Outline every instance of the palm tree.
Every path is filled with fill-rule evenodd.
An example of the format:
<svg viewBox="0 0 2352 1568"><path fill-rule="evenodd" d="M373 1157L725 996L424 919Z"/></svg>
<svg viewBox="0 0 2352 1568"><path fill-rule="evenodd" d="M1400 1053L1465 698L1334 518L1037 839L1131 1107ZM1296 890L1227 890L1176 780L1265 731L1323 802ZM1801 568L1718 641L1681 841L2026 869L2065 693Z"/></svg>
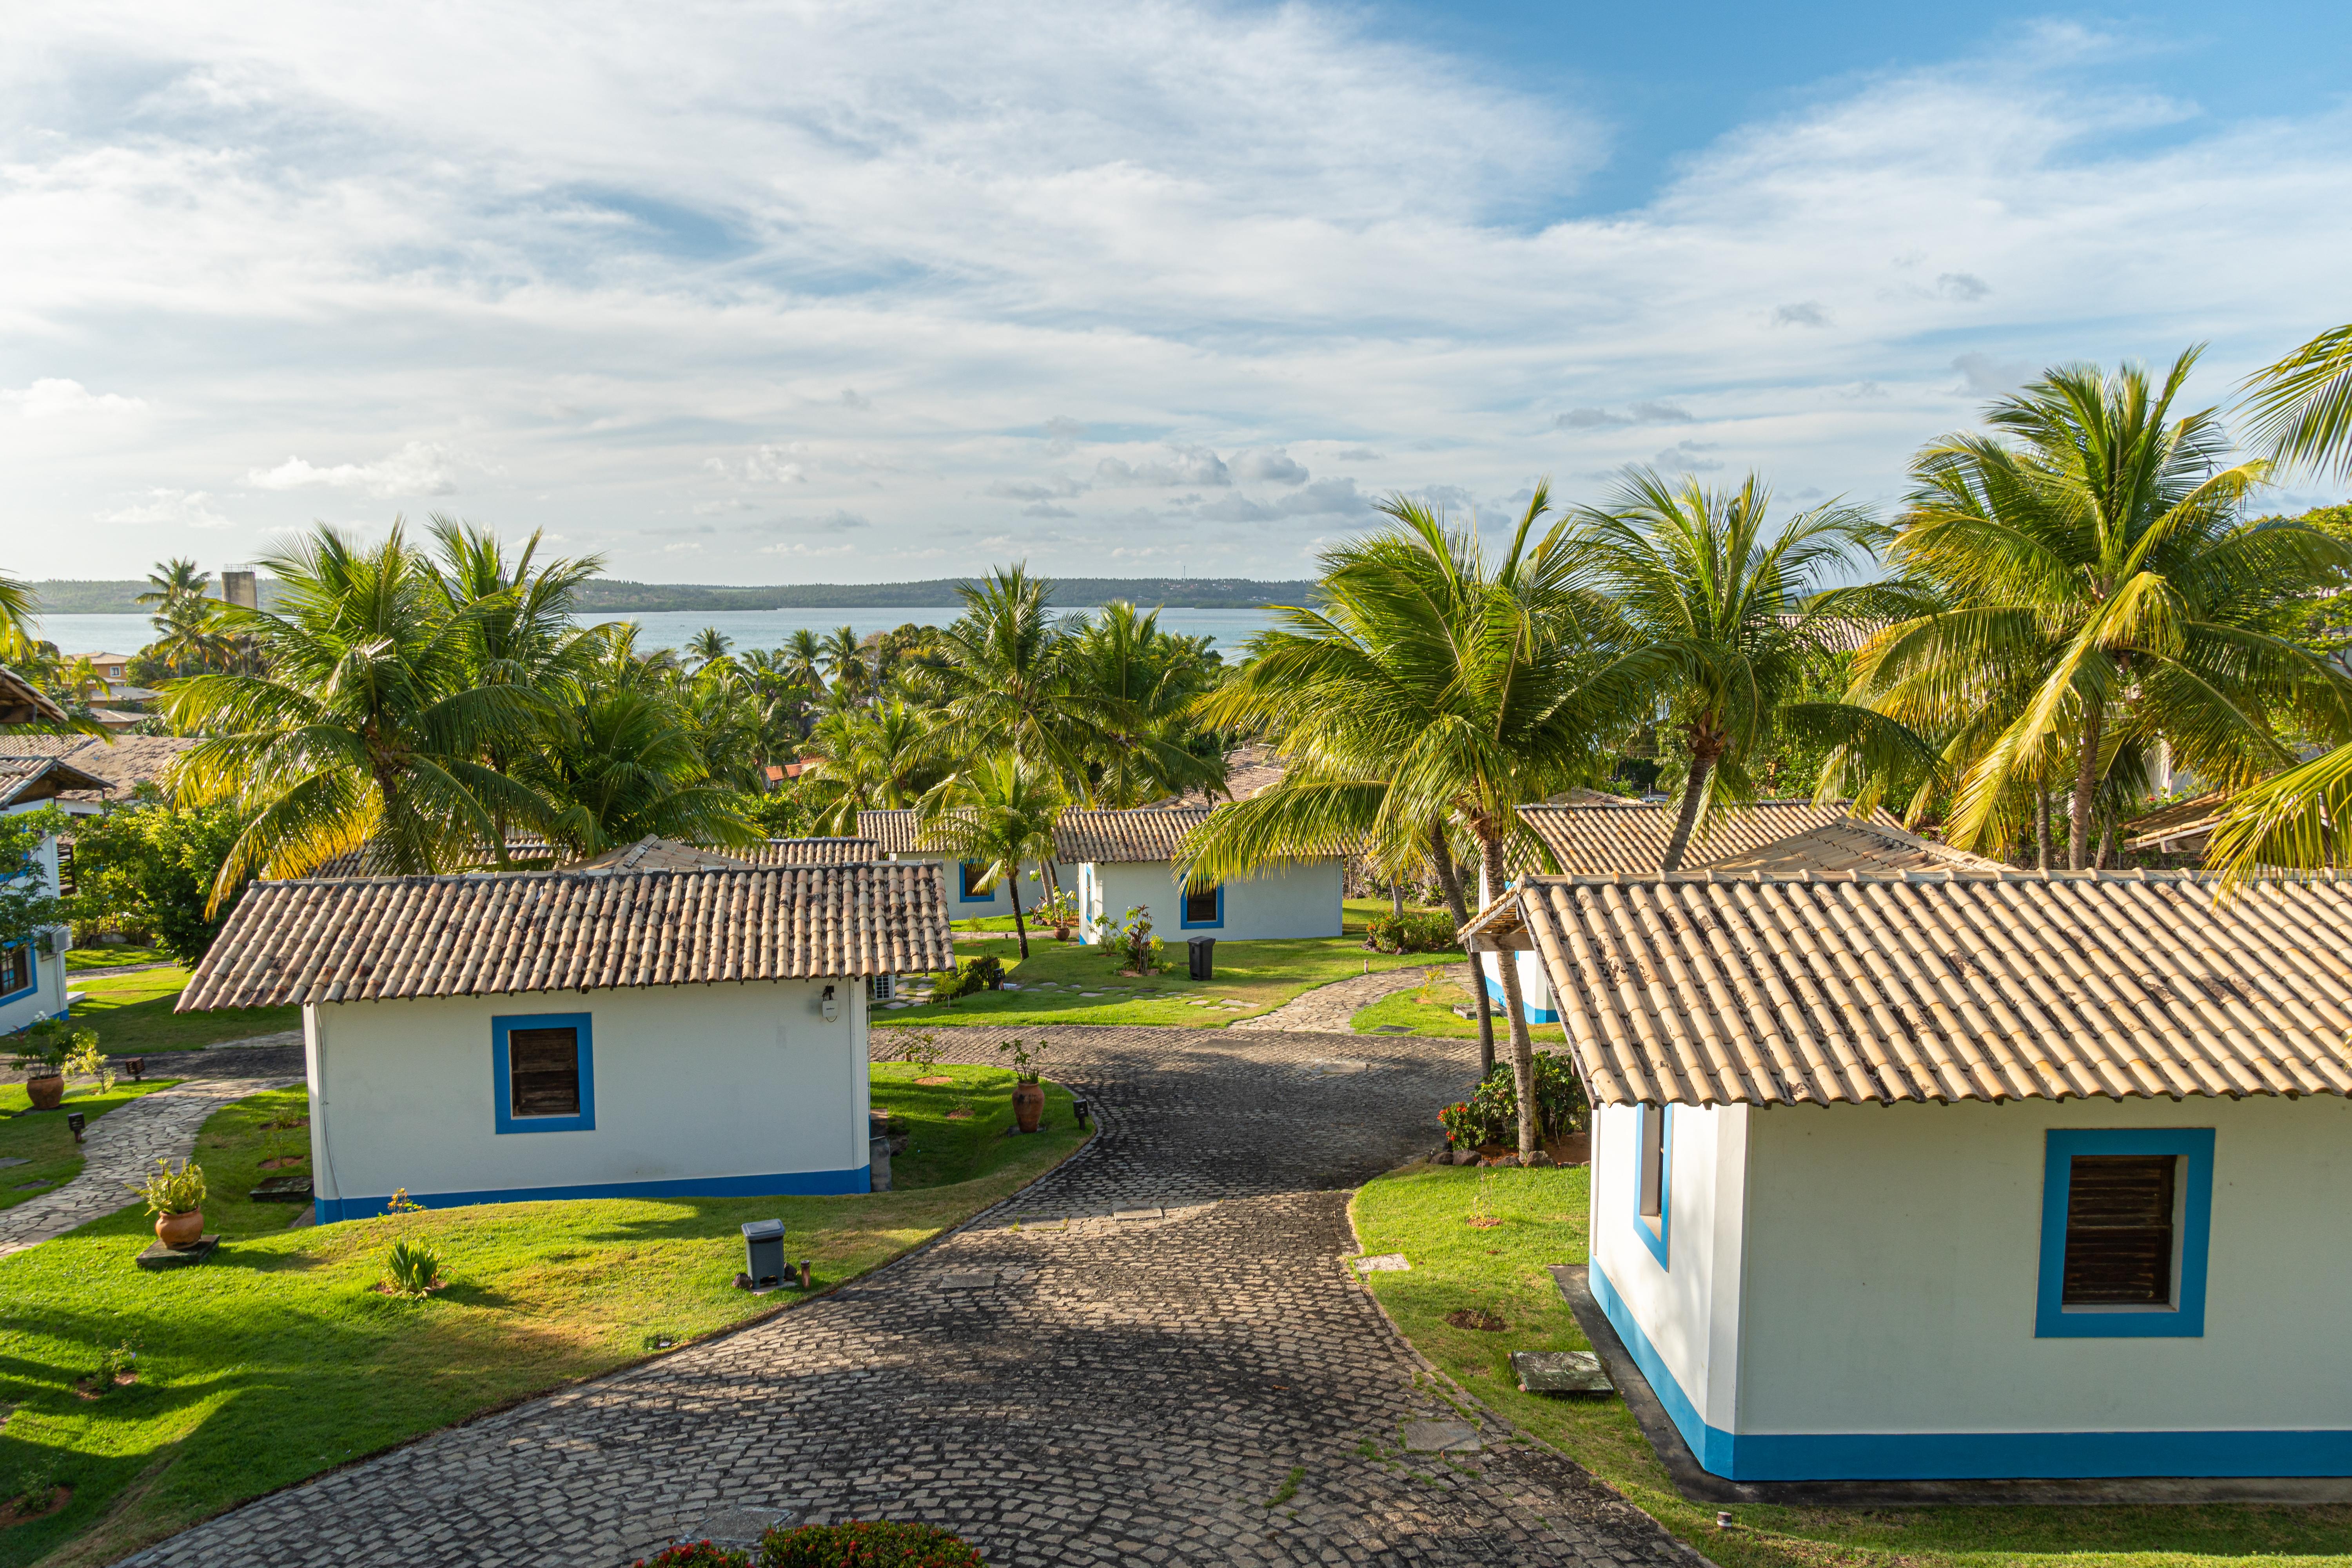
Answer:
<svg viewBox="0 0 2352 1568"><path fill-rule="evenodd" d="M972 756L1003 750L1047 762L1068 778L1079 774L1078 757L1091 721L1087 704L1072 696L1069 670L1071 627L1050 610L1051 584L1017 566L995 570L984 583L959 586L966 613L937 636L937 663L922 670L923 690L937 699L943 747L950 755Z"/></svg>
<svg viewBox="0 0 2352 1568"><path fill-rule="evenodd" d="M2229 438L2211 409L2173 419L2169 408L2199 355L2190 348L2157 384L2143 367L2063 366L1988 410L1992 435L1952 435L1926 447L1911 466L1916 485L1890 552L1895 562L1937 586L1952 607L1889 625L1856 655L1852 696L1886 710L1972 719L1966 742L1945 748L1957 773L1947 837L1962 848L2001 838L2033 790L2063 782L2072 796L2068 866L2085 868L2102 791L2128 795L2139 786L2139 760L2160 742L2200 776L2236 788L2293 760L2272 725L2274 711L2331 736L2352 732L2352 683L2292 638L2307 612L2307 594L2352 563L2352 552L2320 531L2294 521L2243 522L2239 507L2265 472L2260 462L2223 466Z"/></svg>
<svg viewBox="0 0 2352 1568"><path fill-rule="evenodd" d="M547 817L550 837L584 857L651 834L706 847L751 846L762 837L742 814L740 793L712 777L698 739L698 728L683 708L656 692L633 687L591 684L570 703L561 738L551 749L553 792L562 804Z"/></svg>
<svg viewBox="0 0 2352 1568"><path fill-rule="evenodd" d="M1616 674L1654 692L1664 707L1664 722L1688 748L1680 806L1661 868L1679 869L1695 829L1707 808L1757 795L1746 763L1761 744L1784 727L1866 736L1874 750L1906 741L1894 725L1861 709L1803 700L1807 678L1828 664L1844 623L1873 606L1872 590L1823 586L1865 549L1873 532L1866 512L1833 501L1769 527L1769 489L1752 473L1736 490L1709 490L1691 476L1671 483L1651 469L1630 469L1611 505L1581 512L1576 531L1591 560L1595 584L1617 601L1625 625Z"/></svg>
<svg viewBox="0 0 2352 1568"><path fill-rule="evenodd" d="M1224 781L1223 748L1215 735L1203 735L1190 714L1193 702L1215 687L1221 666L1207 639L1160 633L1156 611L1140 615L1132 605L1114 602L1088 619L1068 647L1067 671L1073 698L1096 716L1084 752L1083 786L1089 805L1127 807L1192 788L1221 788Z"/></svg>
<svg viewBox="0 0 2352 1568"><path fill-rule="evenodd" d="M1548 486L1539 486L1500 562L1488 563L1474 532L1448 529L1441 513L1398 497L1381 508L1398 526L1321 556L1323 605L1276 607L1275 627L1250 639L1247 661L1196 710L1208 723L1259 735L1289 763L1282 783L1251 799L1221 806L1186 840L1183 876L1221 882L1286 858L1367 843L1384 848L1423 839L1440 856L1457 829L1476 844L1488 891L1498 894L1509 880L1506 848L1521 834L1516 808L1604 771L1611 743L1637 712L1647 682L1631 679L1593 635L1614 630L1615 612L1581 580L1581 556L1562 521L1530 544L1535 527L1549 510ZM1516 963L1501 964L1521 1114L1521 1156L1538 1157L1533 1055Z"/></svg>
<svg viewBox="0 0 2352 1568"><path fill-rule="evenodd" d="M992 889L1000 879L1008 882L1022 959L1031 956L1018 884L1024 864L1043 865L1055 854L1054 828L1067 800L1051 769L1007 752L946 778L924 795L919 805L919 840L924 847L945 850L958 861L985 863L973 887Z"/></svg>
<svg viewBox="0 0 2352 1568"><path fill-rule="evenodd" d="M782 668L792 679L813 696L824 691L824 657L823 641L810 628L799 628L792 634L779 653Z"/></svg>
<svg viewBox="0 0 2352 1568"><path fill-rule="evenodd" d="M715 626L707 626L688 640L684 652L696 662L698 669L707 669L727 659L734 641Z"/></svg>
<svg viewBox="0 0 2352 1568"><path fill-rule="evenodd" d="M146 577L151 590L138 595L135 602L167 606L183 600L201 600L207 596L210 574L199 569L195 562L189 558L174 558L158 563Z"/></svg>
<svg viewBox="0 0 2352 1568"><path fill-rule="evenodd" d="M2352 323L2328 330L2248 379L2245 405L2252 416L2252 435L2269 447L2272 458L2282 466L2332 472L2336 479L2352 478Z"/></svg>
<svg viewBox="0 0 2352 1568"><path fill-rule="evenodd" d="M854 702L871 694L873 670L853 626L844 625L822 640L824 672L830 689L846 701Z"/></svg>
<svg viewBox="0 0 2352 1568"><path fill-rule="evenodd" d="M252 637L267 654L267 673L205 673L174 684L165 710L178 731L205 736L179 763L178 797L190 805L233 800L245 825L215 879L210 908L217 908L249 873L265 866L297 875L341 852L373 843L383 870L416 873L474 861L505 820L542 826L550 808L539 793L479 761L492 736L505 729L536 730L546 719L548 699L525 686L473 683L465 673L479 602L448 612L429 567L397 521L383 544L367 550L325 525L265 562L284 585L277 611L225 610L231 631Z"/></svg>
<svg viewBox="0 0 2352 1568"><path fill-rule="evenodd" d="M927 782L937 775L930 726L922 710L897 700L867 710L851 710L830 713L817 724L808 752L822 759L814 782L825 801L822 823L828 833L854 836L858 811L903 808L914 803Z"/></svg>

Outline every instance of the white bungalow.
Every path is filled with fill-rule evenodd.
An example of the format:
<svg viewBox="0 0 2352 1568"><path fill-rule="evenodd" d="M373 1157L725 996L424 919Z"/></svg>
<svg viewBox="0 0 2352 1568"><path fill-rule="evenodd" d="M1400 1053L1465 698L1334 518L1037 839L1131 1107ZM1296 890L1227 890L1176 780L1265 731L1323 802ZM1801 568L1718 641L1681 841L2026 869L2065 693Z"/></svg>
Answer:
<svg viewBox="0 0 2352 1568"><path fill-rule="evenodd" d="M1196 805L1064 812L1055 827L1056 860L1075 868L1081 935L1093 942L1099 918L1123 919L1129 908L1147 909L1156 934L1171 942L1197 935L1242 940L1334 937L1342 933L1345 858L1336 855L1305 857L1268 868L1251 877L1223 884L1187 881L1177 872L1186 838L1214 808Z"/></svg>
<svg viewBox="0 0 2352 1568"><path fill-rule="evenodd" d="M41 1019L67 1013L70 1003L66 952L70 941L68 926L45 927L23 940L0 942L0 1036L13 1033ZM56 805L73 816L93 815L100 809L94 797L106 793L107 782L51 755L0 755L0 816L20 815ZM53 834L44 834L33 855L30 874L52 894L62 896L72 892L70 849ZM72 744L75 737L56 737L61 744Z"/></svg>
<svg viewBox="0 0 2352 1568"><path fill-rule="evenodd" d="M180 1010L298 1004L304 1009L315 1204L321 1222L377 1214L398 1189L428 1206L568 1197L839 1194L869 1190L866 975L947 967L952 957L936 872L927 867L866 864L678 870L597 870L264 881L253 885L189 983Z"/></svg>
<svg viewBox="0 0 2352 1568"><path fill-rule="evenodd" d="M2001 869L2000 864L1914 836L1883 809L1864 817L1851 816L1843 803L1822 806L1801 800L1766 800L1716 810L1702 820L1685 853L1684 870L1839 871L1859 869L1889 872L1942 868ZM1610 799L1580 791L1591 800L1521 806L1517 813L1538 844L1541 870L1563 874L1654 874L1659 870L1679 809L1679 802L1649 803ZM1523 1012L1530 1024L1557 1025L1562 1017L1547 973L1533 953L1518 960ZM1495 1008L1505 1006L1498 956L1479 960ZM1482 905L1494 896L1481 877Z"/></svg>
<svg viewBox="0 0 2352 1568"><path fill-rule="evenodd" d="M1002 879L985 889L980 886L988 867L985 862L960 861L946 851L925 847L917 811L911 808L862 811L857 814L858 837L877 845L879 855L901 863L931 865L939 868L950 921L1010 915L1014 911L1010 880ZM1051 888L1042 867L1032 866L1021 882L1020 901L1024 911L1033 909Z"/></svg>
<svg viewBox="0 0 2352 1568"><path fill-rule="evenodd" d="M1592 1297L1701 1468L1734 1481L2352 1475L2352 1345L2340 1322L2352 1286L2352 884L2263 885L2217 903L2215 882L2171 873L1769 873L1529 879L1466 928L1477 946L1538 952L1561 998L1571 1056L1594 1103L1589 1280Z"/></svg>

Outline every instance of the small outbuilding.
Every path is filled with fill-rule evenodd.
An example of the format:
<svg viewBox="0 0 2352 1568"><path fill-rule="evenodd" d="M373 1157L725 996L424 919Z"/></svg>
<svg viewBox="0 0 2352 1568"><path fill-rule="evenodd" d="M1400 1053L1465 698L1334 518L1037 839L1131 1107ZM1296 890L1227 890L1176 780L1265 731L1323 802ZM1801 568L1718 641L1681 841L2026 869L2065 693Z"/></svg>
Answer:
<svg viewBox="0 0 2352 1568"><path fill-rule="evenodd" d="M936 870L927 865L852 864L660 869L647 868L262 881L252 886L190 981L179 1010L299 1004L303 1009L315 1201L321 1222L377 1214L397 1190L429 1206L567 1197L841 1194L869 1190L866 976L950 967L951 942Z"/></svg>
<svg viewBox="0 0 2352 1568"><path fill-rule="evenodd" d="M856 816L859 837L877 846L877 853L905 864L929 864L938 868L950 920L961 920L1012 915L1014 910L1010 879L1002 879L983 888L987 862L959 860L949 851L929 846L918 812L912 808L860 811ZM1034 909L1051 886L1050 876L1041 865L1029 867L1019 896L1024 911Z"/></svg>
<svg viewBox="0 0 2352 1568"><path fill-rule="evenodd" d="M1478 946L1538 954L1559 999L1570 1055L1593 1102L1589 1279L1593 1296L1702 1468L1735 1481L2352 1475L2352 1340L2341 1328L2352 1272L2352 886L2330 880L2260 883L2223 899L2218 883L2186 874L1941 871L1528 878L1465 928Z"/></svg>
<svg viewBox="0 0 2352 1568"><path fill-rule="evenodd" d="M1338 854L1296 858L1270 865L1251 877L1223 883L1188 880L1178 872L1185 840L1216 808L1206 805L1065 811L1055 826L1056 860L1076 868L1076 900L1082 937L1097 941L1097 920L1123 919L1132 907L1147 910L1156 934L1171 942L1197 936L1245 940L1338 937L1342 931L1345 858Z"/></svg>
<svg viewBox="0 0 2352 1568"><path fill-rule="evenodd" d="M67 1014L71 1004L66 954L69 941L68 926L44 927L14 940L0 940L0 1037L16 1032L42 1019ZM107 793L108 782L54 755L0 754L0 816L25 814L55 807L70 816L94 816L100 809L95 798ZM50 895L64 896L74 891L70 842L44 832L17 877L38 885ZM40 738L74 745L79 736Z"/></svg>

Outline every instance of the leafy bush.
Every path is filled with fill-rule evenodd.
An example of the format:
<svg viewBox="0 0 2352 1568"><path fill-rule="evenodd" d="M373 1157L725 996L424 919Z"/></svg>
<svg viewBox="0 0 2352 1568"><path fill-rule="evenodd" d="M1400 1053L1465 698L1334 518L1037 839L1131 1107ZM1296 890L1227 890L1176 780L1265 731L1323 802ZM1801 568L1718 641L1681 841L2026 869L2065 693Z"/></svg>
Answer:
<svg viewBox="0 0 2352 1568"><path fill-rule="evenodd" d="M84 1035L94 1047L97 1037L86 1030L77 1031L62 1019L47 1018L37 1022L8 1040L12 1067L31 1076L52 1076L61 1074L68 1057L77 1050Z"/></svg>
<svg viewBox="0 0 2352 1568"><path fill-rule="evenodd" d="M1368 942L1378 951L1392 953L1451 951L1457 946L1457 934L1450 916L1443 913L1409 912L1402 916L1390 914L1374 917L1368 924Z"/></svg>
<svg viewBox="0 0 2352 1568"><path fill-rule="evenodd" d="M157 946L184 964L198 962L245 893L242 887L231 890L216 911L205 911L215 876L244 826L231 805L184 806L167 800L153 785L140 785L131 801L111 804L100 816L78 818L73 825L78 893L70 902L76 922L152 932Z"/></svg>
<svg viewBox="0 0 2352 1568"><path fill-rule="evenodd" d="M1118 958L1120 969L1140 975L1150 973L1165 946L1162 939L1154 936L1148 909L1140 905L1129 908L1124 919L1104 915L1095 922L1096 944Z"/></svg>
<svg viewBox="0 0 2352 1568"><path fill-rule="evenodd" d="M851 1521L834 1525L808 1525L791 1530L772 1530L763 1536L759 1562L761 1568L985 1568L984 1561L976 1549L951 1533L929 1525L880 1521Z"/></svg>
<svg viewBox="0 0 2352 1568"><path fill-rule="evenodd" d="M420 1298L441 1284L442 1258L434 1248L423 1243L403 1240L394 1244L386 1255L386 1268L395 1293Z"/></svg>
<svg viewBox="0 0 2352 1568"><path fill-rule="evenodd" d="M58 1483L53 1459L42 1455L36 1458L18 1472L11 1485L13 1489L5 1499L0 1499L0 1507L12 1508L21 1515L32 1515L46 1512L49 1508Z"/></svg>
<svg viewBox="0 0 2352 1568"><path fill-rule="evenodd" d="M963 971L972 989L985 988L991 990L1001 990L1004 978L1004 970L1001 959L992 953L980 955L970 960L963 965Z"/></svg>
<svg viewBox="0 0 2352 1568"><path fill-rule="evenodd" d="M674 1545L649 1558L638 1559L634 1568L751 1568L751 1559L748 1553L720 1547L709 1541Z"/></svg>
<svg viewBox="0 0 2352 1568"><path fill-rule="evenodd" d="M157 1157L158 1172L149 1175L143 1183L125 1184L146 1202L149 1212L162 1216L196 1212L201 1208L207 1195L203 1170L191 1159L185 1159L175 1172L164 1159Z"/></svg>
<svg viewBox="0 0 2352 1568"><path fill-rule="evenodd" d="M1518 1113L1515 1071L1510 1062L1501 1060L1468 1100L1445 1108L1438 1117L1452 1146L1471 1148L1498 1144L1516 1146L1518 1139ZM1539 1139L1548 1142L1583 1129L1589 1117L1584 1091L1571 1067L1557 1054L1547 1051L1534 1053Z"/></svg>

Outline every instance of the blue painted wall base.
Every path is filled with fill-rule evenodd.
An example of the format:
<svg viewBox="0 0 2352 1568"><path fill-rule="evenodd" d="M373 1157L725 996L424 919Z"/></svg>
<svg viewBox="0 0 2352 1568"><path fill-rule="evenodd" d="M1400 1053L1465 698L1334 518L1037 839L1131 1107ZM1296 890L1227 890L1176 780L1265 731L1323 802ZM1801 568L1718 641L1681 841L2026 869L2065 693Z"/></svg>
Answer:
<svg viewBox="0 0 2352 1568"><path fill-rule="evenodd" d="M871 1184L870 1167L863 1166L842 1170L448 1193L410 1193L410 1200L430 1209L496 1203L622 1197L723 1197L851 1194L869 1192ZM373 1197L313 1200L316 1222L322 1225L344 1220L374 1217L386 1212L391 1194Z"/></svg>
<svg viewBox="0 0 2352 1568"><path fill-rule="evenodd" d="M2352 1475L2352 1429L2274 1430L1875 1434L1733 1434L1706 1425L1630 1310L1597 1265L1587 1270L1592 1294L1703 1468L1732 1480L1928 1479L2273 1477L2337 1477Z"/></svg>

